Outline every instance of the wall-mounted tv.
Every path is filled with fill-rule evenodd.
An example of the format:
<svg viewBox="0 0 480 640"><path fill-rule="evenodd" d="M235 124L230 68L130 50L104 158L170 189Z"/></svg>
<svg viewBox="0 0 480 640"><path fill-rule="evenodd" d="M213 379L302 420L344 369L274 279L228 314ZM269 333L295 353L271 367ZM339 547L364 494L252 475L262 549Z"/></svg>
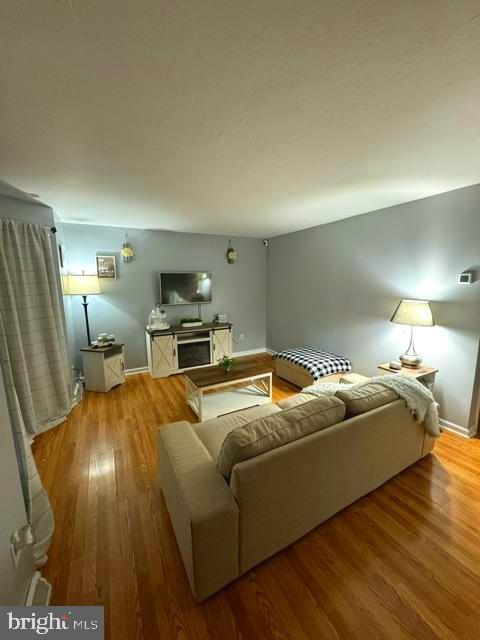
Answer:
<svg viewBox="0 0 480 640"><path fill-rule="evenodd" d="M197 304L210 303L212 300L212 274L209 272L167 272L159 274L160 287L161 305L168 305Z"/></svg>

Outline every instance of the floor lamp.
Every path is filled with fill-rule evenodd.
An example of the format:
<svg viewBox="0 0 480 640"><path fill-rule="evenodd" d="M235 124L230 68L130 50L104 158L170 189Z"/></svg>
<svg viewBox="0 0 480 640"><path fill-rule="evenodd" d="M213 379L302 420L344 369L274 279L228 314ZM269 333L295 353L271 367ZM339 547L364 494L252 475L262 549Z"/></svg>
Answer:
<svg viewBox="0 0 480 640"><path fill-rule="evenodd" d="M99 281L97 275L87 275L83 274L79 275L73 274L66 275L64 290L64 294L69 295L81 295L83 300L82 305L84 309L88 346L91 346L91 340L87 306L88 308L87 296L99 294L101 293L99 285Z"/></svg>

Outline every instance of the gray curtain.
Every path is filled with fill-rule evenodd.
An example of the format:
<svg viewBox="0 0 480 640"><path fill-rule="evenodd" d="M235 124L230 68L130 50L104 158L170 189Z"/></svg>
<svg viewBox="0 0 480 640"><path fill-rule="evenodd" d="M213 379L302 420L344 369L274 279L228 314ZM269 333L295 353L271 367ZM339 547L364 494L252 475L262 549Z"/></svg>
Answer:
<svg viewBox="0 0 480 640"><path fill-rule="evenodd" d="M18 458L28 519L35 532L34 552L38 566L44 563L54 527L53 516L47 495L42 485L31 451L30 443L34 435L49 425L58 423L69 412L72 402L72 388L58 279L52 247L50 228L0 218L0 358Z"/></svg>

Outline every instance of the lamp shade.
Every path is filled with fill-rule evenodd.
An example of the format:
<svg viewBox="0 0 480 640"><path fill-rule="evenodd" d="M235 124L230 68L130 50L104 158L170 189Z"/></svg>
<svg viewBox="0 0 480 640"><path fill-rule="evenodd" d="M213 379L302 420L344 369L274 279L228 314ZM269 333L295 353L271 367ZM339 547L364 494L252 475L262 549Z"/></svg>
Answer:
<svg viewBox="0 0 480 640"><path fill-rule="evenodd" d="M99 281L97 275L89 275L81 274L83 275L68 274L64 280L64 295L92 295L101 293L99 285Z"/></svg>
<svg viewBox="0 0 480 640"><path fill-rule="evenodd" d="M411 300L402 300L399 304L391 319L391 322L413 326L432 326L435 324L431 307L429 301Z"/></svg>

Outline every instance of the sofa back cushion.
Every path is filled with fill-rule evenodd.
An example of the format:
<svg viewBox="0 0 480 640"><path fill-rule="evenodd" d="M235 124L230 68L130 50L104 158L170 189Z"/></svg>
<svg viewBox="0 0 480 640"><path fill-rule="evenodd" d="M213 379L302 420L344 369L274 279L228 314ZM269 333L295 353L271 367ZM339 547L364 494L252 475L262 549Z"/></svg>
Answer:
<svg viewBox="0 0 480 640"><path fill-rule="evenodd" d="M346 385L345 390L341 390L336 393L336 397L343 401L346 407L346 417L349 418L357 416L384 405L399 399L399 396L392 390L378 383L372 382L363 385L359 387L350 388Z"/></svg>
<svg viewBox="0 0 480 640"><path fill-rule="evenodd" d="M282 411L275 403L269 403L252 407L231 413L206 421L191 426L197 436L203 442L216 464L224 440L230 432L251 422L260 418L264 418L272 414Z"/></svg>
<svg viewBox="0 0 480 640"><path fill-rule="evenodd" d="M322 396L272 415L255 420L230 432L224 439L218 458L217 465L223 475L229 479L234 465L291 442L310 434L319 431L342 421L345 416L345 405L341 400L333 396Z"/></svg>
<svg viewBox="0 0 480 640"><path fill-rule="evenodd" d="M279 408L283 410L292 408L308 402L312 401L313 398L318 397L311 394L305 393L298 393L298 394L282 399L276 402L276 404Z"/></svg>

